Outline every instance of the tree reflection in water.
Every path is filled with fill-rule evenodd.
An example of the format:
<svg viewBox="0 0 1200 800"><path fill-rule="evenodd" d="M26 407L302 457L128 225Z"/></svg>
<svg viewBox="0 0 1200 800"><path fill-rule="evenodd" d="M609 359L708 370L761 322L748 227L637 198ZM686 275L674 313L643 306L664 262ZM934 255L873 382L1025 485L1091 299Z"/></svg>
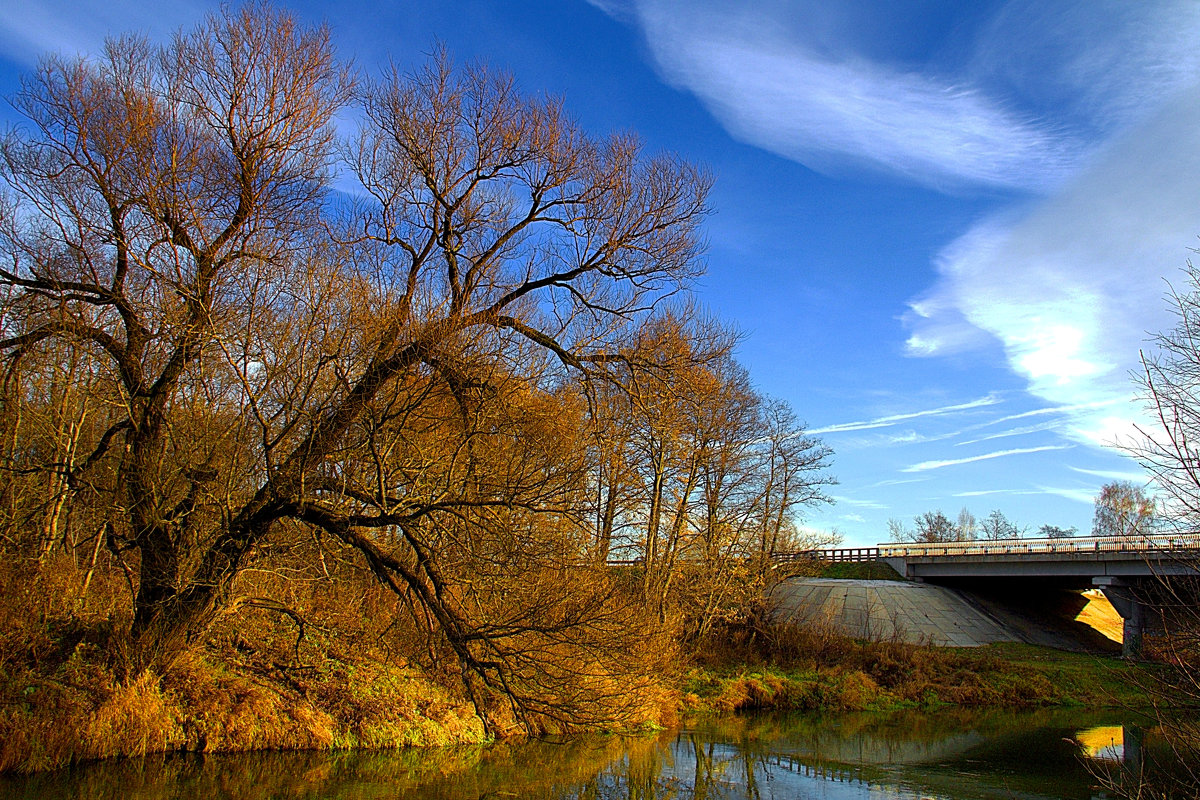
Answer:
<svg viewBox="0 0 1200 800"><path fill-rule="evenodd" d="M1075 740L1091 726L1120 724L1111 718L1046 712L1033 714L934 714L821 716L761 715L721 720L679 731L642 736L593 736L559 741L503 742L489 746L371 753L266 753L212 756L195 755L86 765L43 775L0 779L0 797L45 800L165 800L182 797L235 798L250 800L357 800L519 798L554 800L761 800L810 797L837 800L932 798L991 800L1014 797L1092 800L1097 779L1084 763L1087 749Z"/></svg>

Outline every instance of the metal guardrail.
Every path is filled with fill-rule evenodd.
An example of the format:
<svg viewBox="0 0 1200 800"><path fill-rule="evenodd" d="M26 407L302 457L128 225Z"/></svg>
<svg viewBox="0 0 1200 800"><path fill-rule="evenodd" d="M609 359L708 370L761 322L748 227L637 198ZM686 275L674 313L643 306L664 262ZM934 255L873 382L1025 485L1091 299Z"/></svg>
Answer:
<svg viewBox="0 0 1200 800"><path fill-rule="evenodd" d="M880 550L876 546L867 548L844 548L822 549L788 552L779 552L772 555L772 560L779 562L807 561L844 562L857 563L875 561L880 558Z"/></svg>
<svg viewBox="0 0 1200 800"><path fill-rule="evenodd" d="M1047 539L1020 539L933 543L898 543L880 544L878 548L881 558L892 558L944 556L1001 555L1124 553L1166 555L1200 550L1200 534L1176 534L1172 535L1152 535Z"/></svg>
<svg viewBox="0 0 1200 800"><path fill-rule="evenodd" d="M774 553L771 558L776 563L815 561L839 563L864 563L889 558L1062 554L1128 553L1141 555L1168 556L1184 554L1193 557L1200 555L1200 534L1175 534L1114 537L1090 537L1059 539L1014 539L935 543L882 543L873 547L816 549ZM629 566L643 563L642 558L632 559L609 559L609 566Z"/></svg>
<svg viewBox="0 0 1200 800"><path fill-rule="evenodd" d="M821 549L776 553L772 559L778 562L812 560L830 562L865 562L888 558L925 557L947 557L985 555L1073 554L1118 553L1150 554L1165 556L1183 553L1194 555L1200 550L1200 534L1175 534L1114 537L1092 537L1057 539L1015 539L933 543L882 543L875 547Z"/></svg>
<svg viewBox="0 0 1200 800"><path fill-rule="evenodd" d="M770 560L777 563L786 562L813 561L838 562L866 562L878 560L879 556L879 549L874 547L868 548L843 548L777 552L771 555ZM644 564L644 559L639 558L631 559L608 559L605 563L609 566L636 566Z"/></svg>

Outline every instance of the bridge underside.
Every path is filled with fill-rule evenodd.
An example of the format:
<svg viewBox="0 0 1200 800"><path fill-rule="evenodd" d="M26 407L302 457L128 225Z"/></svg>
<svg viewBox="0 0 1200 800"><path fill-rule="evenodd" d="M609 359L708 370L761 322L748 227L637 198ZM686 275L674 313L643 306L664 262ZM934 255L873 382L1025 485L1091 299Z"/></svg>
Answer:
<svg viewBox="0 0 1200 800"><path fill-rule="evenodd" d="M914 580L948 586L992 597L999 602L1019 603L1027 607L1035 607L1057 591L1100 589L1124 620L1122 653L1129 658L1141 655L1143 635L1163 630L1163 620L1156 610L1165 607L1164 596L1185 592L1193 596L1198 582L1195 566L1180 564L1153 564L1143 559L1130 558L1064 559L1045 556L1027 556L1020 561L998 558L960 556L953 559L919 558L894 558L884 559L902 575Z"/></svg>
<svg viewBox="0 0 1200 800"><path fill-rule="evenodd" d="M1059 588L1043 581L1026 580L1018 590L1002 581L916 582L793 577L776 586L770 600L782 620L829 627L856 638L970 647L996 642L1022 642L1070 651L1109 654L1120 651L1120 620L1110 605L1076 590Z"/></svg>
<svg viewBox="0 0 1200 800"><path fill-rule="evenodd" d="M1138 655L1146 625L1157 622L1172 630L1181 622L1191 628L1200 625L1200 533L1169 532L1162 534L1072 539L1022 539L952 542L890 543L871 548L849 548L777 554L777 561L812 559L839 562L883 561L908 580L949 585L971 593L985 590L1002 599L1038 597L1039 593L1100 589L1124 619L1124 654Z"/></svg>

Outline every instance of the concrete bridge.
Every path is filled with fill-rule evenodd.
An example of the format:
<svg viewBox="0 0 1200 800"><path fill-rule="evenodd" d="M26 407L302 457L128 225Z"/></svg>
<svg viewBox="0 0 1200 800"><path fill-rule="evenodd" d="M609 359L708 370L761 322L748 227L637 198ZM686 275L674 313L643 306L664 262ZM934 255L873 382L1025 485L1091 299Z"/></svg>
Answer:
<svg viewBox="0 0 1200 800"><path fill-rule="evenodd" d="M998 592L1018 593L1035 585L1075 589L1100 588L1124 620L1124 654L1137 655L1147 622L1146 599L1181 577L1200 577L1200 534L1165 535L1055 539L1023 539L935 543L890 543L871 548L847 548L780 554L779 561L809 558L839 562L883 561L910 580L977 589L988 585Z"/></svg>

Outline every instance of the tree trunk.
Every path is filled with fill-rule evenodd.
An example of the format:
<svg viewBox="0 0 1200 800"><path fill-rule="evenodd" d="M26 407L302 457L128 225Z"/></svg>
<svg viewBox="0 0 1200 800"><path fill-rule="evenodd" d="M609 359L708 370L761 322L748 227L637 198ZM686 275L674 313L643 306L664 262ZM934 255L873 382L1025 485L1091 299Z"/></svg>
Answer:
<svg viewBox="0 0 1200 800"><path fill-rule="evenodd" d="M149 669L160 673L171 667L180 656L199 643L227 606L232 596L234 571L229 571L225 577L213 582L192 582L184 592L166 591L161 587L155 592L143 592L140 587L130 634L126 669L131 680Z"/></svg>

